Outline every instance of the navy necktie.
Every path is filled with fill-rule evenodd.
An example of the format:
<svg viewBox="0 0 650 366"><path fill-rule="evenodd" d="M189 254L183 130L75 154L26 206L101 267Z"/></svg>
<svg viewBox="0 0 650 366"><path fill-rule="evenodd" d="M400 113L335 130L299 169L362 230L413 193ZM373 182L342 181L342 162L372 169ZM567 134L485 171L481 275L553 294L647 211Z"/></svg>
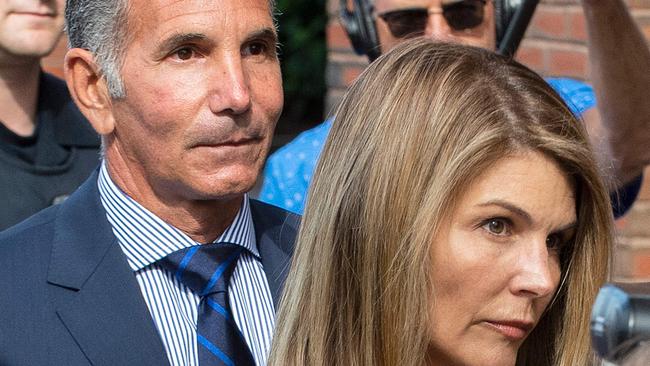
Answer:
<svg viewBox="0 0 650 366"><path fill-rule="evenodd" d="M162 266L173 273L176 277L180 281L201 297L198 312L197 337L199 361L199 366L254 366L255 362L247 345L233 318L228 299L228 284L240 255L245 249L237 245L225 243L212 243L186 248L173 253L158 261Z"/></svg>

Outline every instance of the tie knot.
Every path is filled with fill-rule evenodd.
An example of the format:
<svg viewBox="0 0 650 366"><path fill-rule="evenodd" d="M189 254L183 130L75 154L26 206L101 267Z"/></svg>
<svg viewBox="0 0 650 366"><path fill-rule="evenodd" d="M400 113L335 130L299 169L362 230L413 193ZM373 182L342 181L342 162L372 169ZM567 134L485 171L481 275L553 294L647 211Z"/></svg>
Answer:
<svg viewBox="0 0 650 366"><path fill-rule="evenodd" d="M165 268L173 273L178 280L187 286L194 292L201 296L205 296L217 292L227 292L228 285L238 259L244 248L234 244L224 243L211 243L209 244L199 245L186 248L172 253L158 262Z"/></svg>

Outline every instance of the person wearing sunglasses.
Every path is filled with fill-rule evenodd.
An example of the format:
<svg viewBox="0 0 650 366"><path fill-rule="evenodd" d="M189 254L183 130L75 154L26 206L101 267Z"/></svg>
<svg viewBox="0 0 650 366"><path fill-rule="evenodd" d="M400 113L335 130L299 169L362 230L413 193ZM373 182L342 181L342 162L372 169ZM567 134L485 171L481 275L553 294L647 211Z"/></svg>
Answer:
<svg viewBox="0 0 650 366"><path fill-rule="evenodd" d="M632 204L640 188L643 168L650 162L650 149L643 148L650 145L650 103L646 102L646 91L650 89L650 52L642 34L634 22L623 0L581 0L587 25L592 86L576 80L565 78L546 78L547 82L559 93L575 114L586 123L592 141L595 145L599 163L613 186L617 187L613 202L615 214L620 217ZM503 27L500 9L507 0L376 0L367 6L378 41L377 49L385 53L403 41L419 36L496 50L499 35ZM270 156L266 164L259 199L298 213L302 213L310 180L331 126L331 118L314 128L305 132ZM357 0L354 4L363 4L368 1Z"/></svg>
<svg viewBox="0 0 650 366"><path fill-rule="evenodd" d="M413 1L403 1L404 5L394 6L395 0L377 0L375 15L380 21L376 23L382 46L389 50L405 39L421 36L434 36L438 39L492 49L496 46L494 17L485 15L494 13L493 2L486 0L444 0L432 6L412 6Z"/></svg>

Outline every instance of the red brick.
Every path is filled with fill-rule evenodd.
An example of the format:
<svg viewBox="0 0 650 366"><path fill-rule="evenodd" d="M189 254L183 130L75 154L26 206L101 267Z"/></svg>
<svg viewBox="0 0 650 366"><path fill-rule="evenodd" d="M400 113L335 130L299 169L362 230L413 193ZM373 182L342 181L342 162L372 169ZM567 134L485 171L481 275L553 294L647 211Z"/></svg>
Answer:
<svg viewBox="0 0 650 366"><path fill-rule="evenodd" d="M568 15L569 23L569 37L573 40L586 41L588 36L587 32L586 21L583 13L581 8L574 8L569 11Z"/></svg>
<svg viewBox="0 0 650 366"><path fill-rule="evenodd" d="M647 201L637 200L626 214L625 219L625 225L619 233L620 234L630 238L650 238L650 225L648 225L648 220L650 220L650 202Z"/></svg>
<svg viewBox="0 0 650 366"><path fill-rule="evenodd" d="M565 9L540 5L536 11L531 22L530 29L530 34L538 37L560 39L565 38L567 34L566 19L566 13Z"/></svg>
<svg viewBox="0 0 650 366"><path fill-rule="evenodd" d="M67 41L64 36L62 38L52 52L46 57L42 59L41 63L45 68L58 69L62 69L64 57L67 51Z"/></svg>
<svg viewBox="0 0 650 366"><path fill-rule="evenodd" d="M581 0L542 0L541 3L544 4L555 4L560 5L575 4L579 5Z"/></svg>
<svg viewBox="0 0 650 366"><path fill-rule="evenodd" d="M588 60L586 52L581 51L563 50L550 50L549 74L557 76L569 76L583 79L587 78L588 74L587 64Z"/></svg>
<svg viewBox="0 0 650 366"><path fill-rule="evenodd" d="M63 65L64 57L67 51L67 39L64 35L58 43L54 50L46 57L41 60L41 64L43 68L46 72L51 73L59 77L63 78Z"/></svg>
<svg viewBox="0 0 650 366"><path fill-rule="evenodd" d="M633 269L632 276L636 278L650 278L650 250L637 250L632 255L632 267Z"/></svg>
<svg viewBox="0 0 650 366"><path fill-rule="evenodd" d="M326 30L327 38L327 44L329 49L340 49L344 48L348 49L351 48L351 44L349 40L345 31L342 26L338 21L334 21L329 23Z"/></svg>
<svg viewBox="0 0 650 366"><path fill-rule="evenodd" d="M650 40L650 25L642 27L642 31L646 39L646 40Z"/></svg>
<svg viewBox="0 0 650 366"><path fill-rule="evenodd" d="M625 2L627 3L630 8L639 9L650 9L650 0L626 0Z"/></svg>
<svg viewBox="0 0 650 366"><path fill-rule="evenodd" d="M52 74L62 79L64 78L64 72L62 67L43 67L44 71L48 73Z"/></svg>
<svg viewBox="0 0 650 366"><path fill-rule="evenodd" d="M613 259L612 274L614 279L619 280L623 279L627 279L631 277L632 266L630 263L632 257L630 254L631 250L625 246L618 245L613 254Z"/></svg>
<svg viewBox="0 0 650 366"><path fill-rule="evenodd" d="M345 86L347 86L351 85L354 80L359 76L364 69L365 68L353 66L347 66L343 68L343 75L342 79L345 84Z"/></svg>
<svg viewBox="0 0 650 366"><path fill-rule="evenodd" d="M544 60L543 56L544 52L540 47L534 46L529 46L524 44L518 49L516 56L517 61L522 63L534 70L538 72L542 72L544 68Z"/></svg>

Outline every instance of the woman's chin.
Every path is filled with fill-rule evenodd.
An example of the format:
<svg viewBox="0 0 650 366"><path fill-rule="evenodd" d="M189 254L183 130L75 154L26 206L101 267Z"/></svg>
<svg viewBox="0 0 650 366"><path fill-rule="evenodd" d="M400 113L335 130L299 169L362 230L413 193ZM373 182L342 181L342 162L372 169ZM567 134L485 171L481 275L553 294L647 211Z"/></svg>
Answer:
<svg viewBox="0 0 650 366"><path fill-rule="evenodd" d="M489 349L483 349L480 347L464 347L448 352L444 352L437 351L432 347L429 348L427 359L427 364L431 366L515 366L517 357L517 349L503 348L497 347Z"/></svg>

